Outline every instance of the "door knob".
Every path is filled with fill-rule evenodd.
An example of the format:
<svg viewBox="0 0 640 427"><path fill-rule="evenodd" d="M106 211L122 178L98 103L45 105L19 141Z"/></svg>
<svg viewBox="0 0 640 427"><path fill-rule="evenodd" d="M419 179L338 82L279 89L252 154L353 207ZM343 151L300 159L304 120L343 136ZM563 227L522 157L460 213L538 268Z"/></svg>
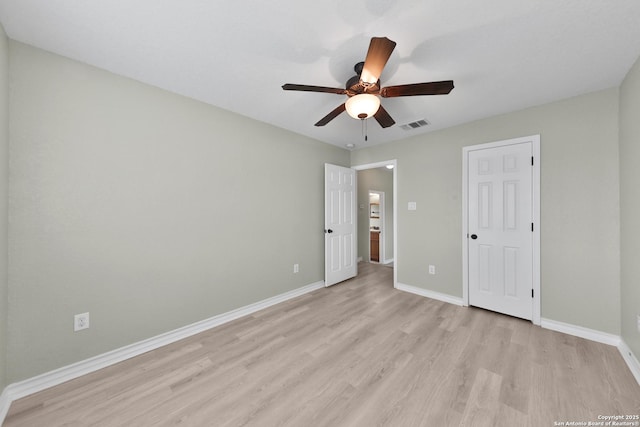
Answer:
<svg viewBox="0 0 640 427"><path fill-rule="evenodd" d="M473 234L470 236L472 240L473 238L474 240L477 239L478 236L476 234Z"/></svg>
<svg viewBox="0 0 640 427"><path fill-rule="evenodd" d="M325 233L333 233L333 230L331 229L327 229L329 230L325 230Z"/></svg>

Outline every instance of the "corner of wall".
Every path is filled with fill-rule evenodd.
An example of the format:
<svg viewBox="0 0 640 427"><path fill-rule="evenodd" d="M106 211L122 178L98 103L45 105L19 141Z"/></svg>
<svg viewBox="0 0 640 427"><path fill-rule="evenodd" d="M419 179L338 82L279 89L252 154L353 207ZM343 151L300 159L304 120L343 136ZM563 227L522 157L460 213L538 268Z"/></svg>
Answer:
<svg viewBox="0 0 640 427"><path fill-rule="evenodd" d="M620 267L621 289L620 297L621 313L621 337L628 347L629 357L637 362L640 355L640 332L638 328L638 321L640 302L640 289L637 284L640 279L640 267L637 262L637 258L640 251L640 196L637 185L640 175L637 164L640 160L640 148L637 143L640 138L640 125L637 121L637 117L640 112L640 58L638 58L627 74L619 89L619 142L620 186L620 229L621 233L620 250Z"/></svg>
<svg viewBox="0 0 640 427"><path fill-rule="evenodd" d="M7 320L8 302L8 205L8 163L9 141L9 114L8 110L9 92L9 58L8 38L0 24L0 273L0 391L6 386Z"/></svg>

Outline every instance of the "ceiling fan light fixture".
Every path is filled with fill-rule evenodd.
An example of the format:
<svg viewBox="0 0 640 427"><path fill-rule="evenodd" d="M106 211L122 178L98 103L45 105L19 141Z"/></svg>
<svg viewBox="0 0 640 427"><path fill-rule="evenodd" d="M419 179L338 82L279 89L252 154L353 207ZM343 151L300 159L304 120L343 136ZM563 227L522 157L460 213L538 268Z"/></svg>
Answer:
<svg viewBox="0 0 640 427"><path fill-rule="evenodd" d="M352 117L356 119L366 119L374 115L378 110L380 106L380 100L377 96L370 94L359 94L351 97L346 101L345 106L347 113Z"/></svg>

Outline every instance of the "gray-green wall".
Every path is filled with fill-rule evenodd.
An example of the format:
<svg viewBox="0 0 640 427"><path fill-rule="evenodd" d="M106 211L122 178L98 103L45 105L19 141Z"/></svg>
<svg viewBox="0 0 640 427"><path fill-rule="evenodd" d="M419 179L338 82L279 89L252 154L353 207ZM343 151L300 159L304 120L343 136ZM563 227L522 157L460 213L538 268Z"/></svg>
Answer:
<svg viewBox="0 0 640 427"><path fill-rule="evenodd" d="M324 162L348 166L350 152L18 43L10 42L11 108L9 282L8 383L20 380L324 279L323 198ZM91 329L73 333L73 314L89 311L91 316ZM293 263L300 265L300 272L293 275Z"/></svg>
<svg viewBox="0 0 640 427"><path fill-rule="evenodd" d="M610 89L541 106L490 118L443 130L413 137L403 141L354 151L351 156L352 166L397 158L398 242L396 258L398 282L462 298L462 169L462 147L477 144L537 134L541 134L541 317L614 334L620 334L619 234L618 117L618 89ZM408 201L417 202L417 211L407 211ZM428 264L436 265L436 275L428 275Z"/></svg>
<svg viewBox="0 0 640 427"><path fill-rule="evenodd" d="M369 241L370 237L369 226L369 190L385 192L385 222L384 226L385 240L385 260L380 261L390 260L394 258L393 247L393 196L393 171L385 168L376 168L358 171L357 179L358 183L358 255L365 261L369 261ZM363 209L359 209L361 205L365 205Z"/></svg>
<svg viewBox="0 0 640 427"><path fill-rule="evenodd" d="M640 58L629 72L620 88L620 198L621 220L621 308L622 318L621 329L623 339L639 359L640 357L640 333L637 328L636 316L640 315L640 163Z"/></svg>
<svg viewBox="0 0 640 427"><path fill-rule="evenodd" d="M9 178L8 173L9 161L8 157L9 149L9 98L8 94L9 82L9 53L8 40L1 25L0 27L0 391L7 385L6 374L7 333L8 305L8 199Z"/></svg>

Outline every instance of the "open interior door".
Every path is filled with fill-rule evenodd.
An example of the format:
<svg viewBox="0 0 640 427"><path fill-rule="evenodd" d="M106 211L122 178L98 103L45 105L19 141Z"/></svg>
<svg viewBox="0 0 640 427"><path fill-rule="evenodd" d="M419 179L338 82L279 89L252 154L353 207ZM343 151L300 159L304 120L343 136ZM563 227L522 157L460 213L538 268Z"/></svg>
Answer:
<svg viewBox="0 0 640 427"><path fill-rule="evenodd" d="M325 164L325 286L330 286L348 279L357 275L356 248L356 175L355 170L335 165Z"/></svg>

